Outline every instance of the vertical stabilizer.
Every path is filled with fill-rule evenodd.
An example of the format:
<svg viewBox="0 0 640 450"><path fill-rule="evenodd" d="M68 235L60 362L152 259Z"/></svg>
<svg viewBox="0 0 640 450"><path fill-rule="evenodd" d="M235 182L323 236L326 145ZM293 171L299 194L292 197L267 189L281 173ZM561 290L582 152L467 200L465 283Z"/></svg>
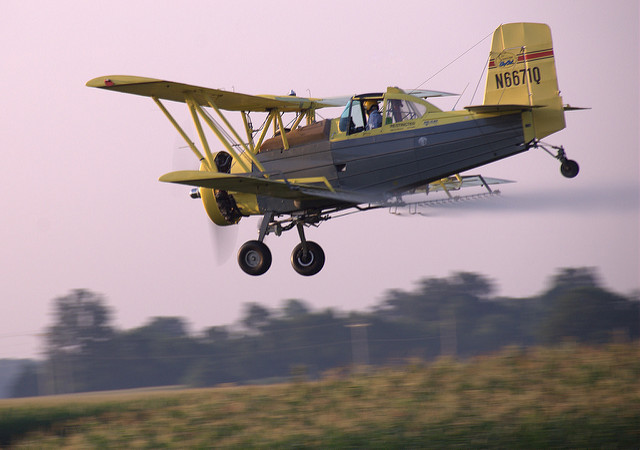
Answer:
<svg viewBox="0 0 640 450"><path fill-rule="evenodd" d="M484 100L484 105L526 105L532 107L531 118L533 128L526 133L531 138L540 139L565 127L563 104L558 87L550 27L546 24L526 23L512 23L502 25L495 30L493 37Z"/></svg>

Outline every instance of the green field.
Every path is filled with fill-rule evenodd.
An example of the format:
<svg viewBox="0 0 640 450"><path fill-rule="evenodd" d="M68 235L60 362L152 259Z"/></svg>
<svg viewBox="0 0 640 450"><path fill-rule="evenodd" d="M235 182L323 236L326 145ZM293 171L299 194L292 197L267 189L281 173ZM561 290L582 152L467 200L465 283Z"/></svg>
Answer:
<svg viewBox="0 0 640 450"><path fill-rule="evenodd" d="M46 397L0 401L0 446L41 448L54 447L88 448L237 447L312 447L414 448L418 447L521 448L571 447L592 448L638 448L640 444L640 348L637 343L591 348L568 344L553 348L518 349L509 348L498 354L464 361L441 359L432 363L414 362L400 368L372 369L355 375L335 370L318 381L294 380L290 383L265 386L230 386L193 390L150 390Z"/></svg>

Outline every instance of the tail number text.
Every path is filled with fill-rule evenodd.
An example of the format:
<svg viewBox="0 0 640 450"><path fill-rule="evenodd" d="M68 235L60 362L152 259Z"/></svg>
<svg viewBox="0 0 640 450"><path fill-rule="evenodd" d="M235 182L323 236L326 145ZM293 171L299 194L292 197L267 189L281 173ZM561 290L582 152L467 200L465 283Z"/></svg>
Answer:
<svg viewBox="0 0 640 450"><path fill-rule="evenodd" d="M496 83L496 89L502 89L514 86L518 86L527 82L532 83L540 84L541 80L541 73L539 67L532 67L534 68L529 68L507 72L500 73L495 75Z"/></svg>

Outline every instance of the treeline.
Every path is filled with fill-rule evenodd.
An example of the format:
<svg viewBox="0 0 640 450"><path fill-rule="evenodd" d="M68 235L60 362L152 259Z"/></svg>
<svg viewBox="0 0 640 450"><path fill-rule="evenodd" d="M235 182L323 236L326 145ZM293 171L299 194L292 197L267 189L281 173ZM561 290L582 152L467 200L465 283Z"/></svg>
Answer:
<svg viewBox="0 0 640 450"><path fill-rule="evenodd" d="M88 290L77 290L54 300L54 324L46 330L46 361L28 364L12 385L14 397L180 384L207 386L219 384L280 381L292 376L317 377L327 370L357 365L381 365L400 364L415 358L430 360L444 354L463 358L496 351L505 346L551 345L569 339L580 343L599 344L616 340L634 340L639 338L640 311L638 298L625 297L603 288L593 268L561 269L553 278L544 294L529 298L495 298L493 283L481 274L458 273L446 278L425 278L414 291L395 290L387 292L385 299L369 311L344 313L329 309L314 312L303 300L287 300L275 311L255 303L246 304L240 321L233 325L207 328L197 335L189 334L185 320L177 317L155 317L144 326L130 330L116 330L112 324L112 312L103 297Z"/></svg>

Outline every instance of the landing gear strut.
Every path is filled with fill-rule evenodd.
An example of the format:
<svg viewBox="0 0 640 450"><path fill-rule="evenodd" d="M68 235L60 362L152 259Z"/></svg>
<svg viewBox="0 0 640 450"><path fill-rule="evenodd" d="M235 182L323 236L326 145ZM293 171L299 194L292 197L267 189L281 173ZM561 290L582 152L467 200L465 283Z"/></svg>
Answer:
<svg viewBox="0 0 640 450"><path fill-rule="evenodd" d="M296 246L291 255L291 263L295 271L304 276L311 276L316 274L324 267L325 255L323 250L317 243L306 240L304 232L305 223L315 223L306 218L295 218L290 224L283 228L281 222L271 223L274 217L274 213L266 213L261 223L258 240L249 241L242 245L238 253L238 263L243 271L250 275L257 276L266 273L272 262L272 256L270 250L263 241L266 236L271 230L279 236L283 230L287 230L296 226L300 237L301 243Z"/></svg>
<svg viewBox="0 0 640 450"><path fill-rule="evenodd" d="M552 146L550 147L558 151L555 155L543 145L539 142L535 142L533 147L541 148L555 158L559 160L561 164L560 169L562 175L567 178L573 178L577 176L579 172L579 166L577 162L573 160L567 159L563 146Z"/></svg>

